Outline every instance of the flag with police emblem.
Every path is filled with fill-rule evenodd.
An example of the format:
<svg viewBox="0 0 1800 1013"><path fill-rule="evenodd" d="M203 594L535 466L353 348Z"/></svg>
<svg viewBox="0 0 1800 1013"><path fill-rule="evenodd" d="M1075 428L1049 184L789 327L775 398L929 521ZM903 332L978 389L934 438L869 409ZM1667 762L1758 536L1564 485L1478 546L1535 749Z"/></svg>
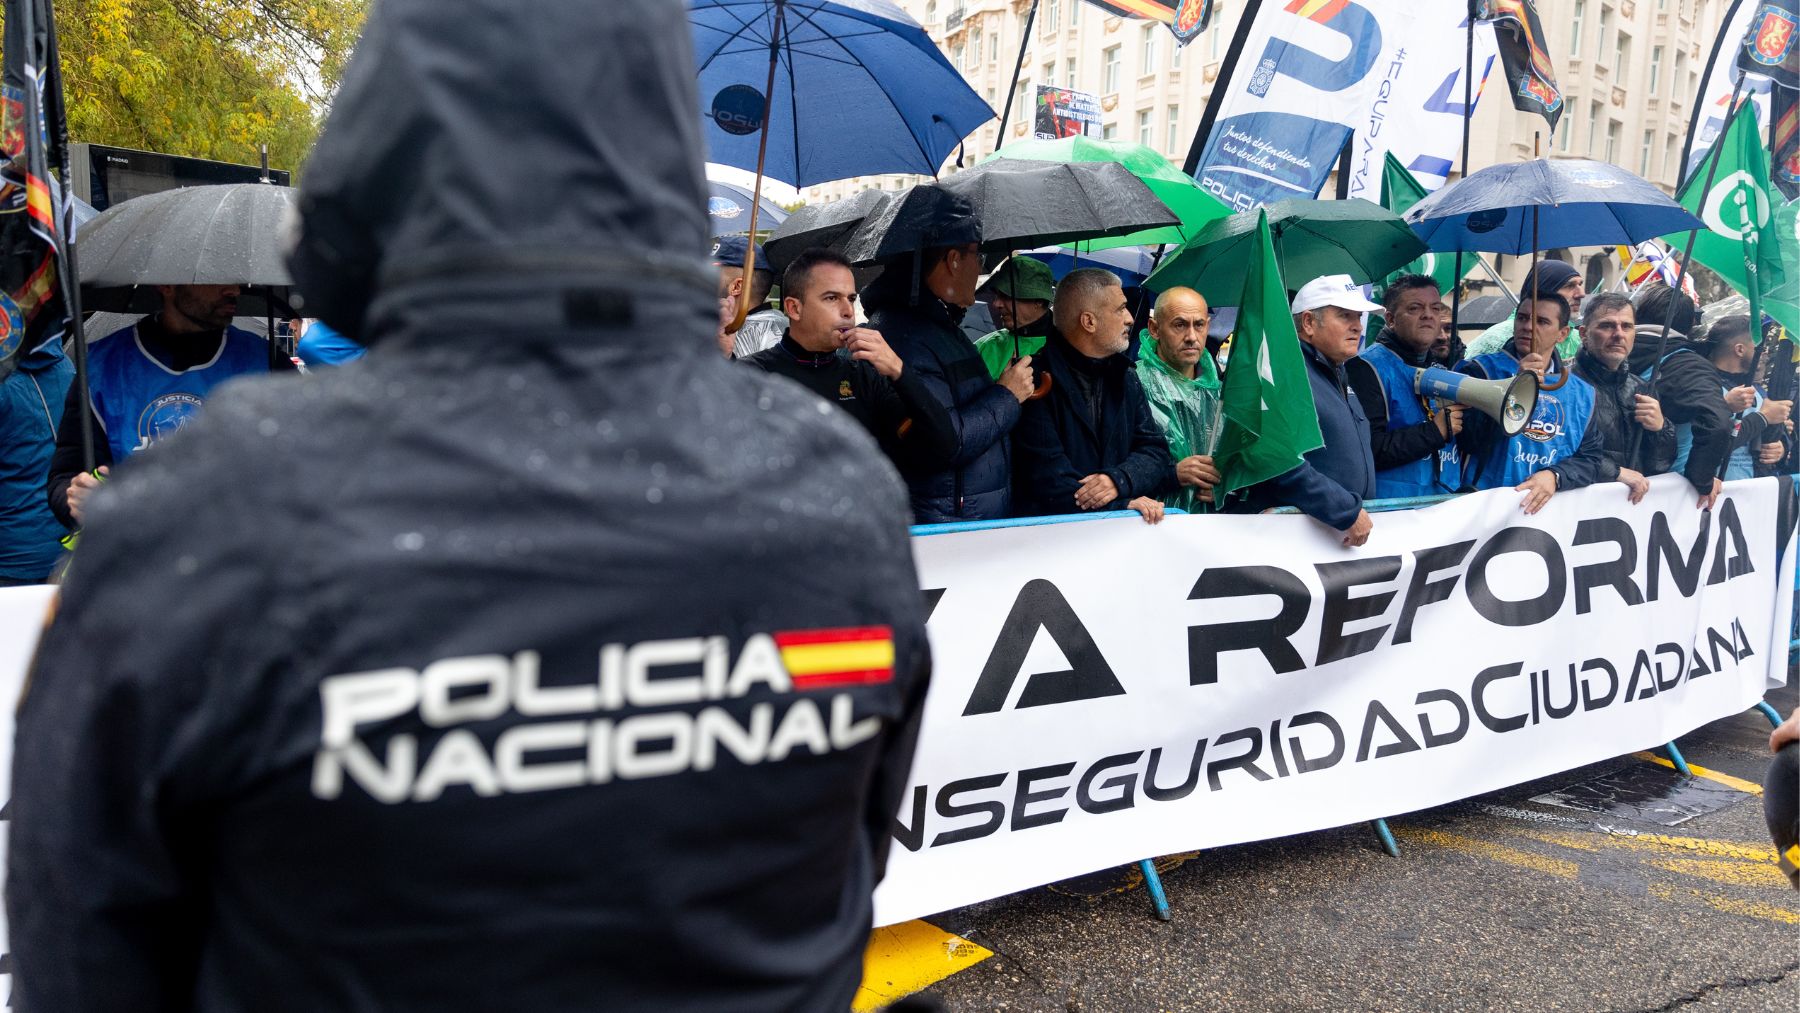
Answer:
<svg viewBox="0 0 1800 1013"><path fill-rule="evenodd" d="M1086 0L1091 4L1117 16L1158 21L1166 25L1176 37L1180 45L1185 45L1207 28L1212 14L1213 0Z"/></svg>
<svg viewBox="0 0 1800 1013"><path fill-rule="evenodd" d="M61 296L56 240L56 213L52 202L48 169L55 146L66 144L57 51L50 0L4 0L4 33L0 40L0 184L0 379L12 373L19 357L63 336L66 315Z"/></svg>
<svg viewBox="0 0 1800 1013"><path fill-rule="evenodd" d="M1706 224L1708 231L1696 235L1691 258L1708 267L1749 300L1753 321L1760 321L1763 293L1778 289L1786 279L1778 245L1770 228L1774 211L1781 202L1770 180L1769 154L1759 138L1757 118L1752 104L1744 101L1730 119L1722 137L1678 193L1678 201ZM1685 233L1664 237L1673 247L1685 241ZM1753 336L1760 339L1760 326L1752 327Z"/></svg>
<svg viewBox="0 0 1800 1013"><path fill-rule="evenodd" d="M1737 55L1736 65L1740 72L1767 76L1782 88L1793 89L1800 88L1800 60L1796 60L1797 30L1800 26L1800 0L1759 0Z"/></svg>
<svg viewBox="0 0 1800 1013"><path fill-rule="evenodd" d="M1530 0L1479 0L1476 11L1477 20L1492 22L1505 76L1515 109L1543 115L1553 134L1563 109L1563 96L1545 45L1546 38L1538 14Z"/></svg>

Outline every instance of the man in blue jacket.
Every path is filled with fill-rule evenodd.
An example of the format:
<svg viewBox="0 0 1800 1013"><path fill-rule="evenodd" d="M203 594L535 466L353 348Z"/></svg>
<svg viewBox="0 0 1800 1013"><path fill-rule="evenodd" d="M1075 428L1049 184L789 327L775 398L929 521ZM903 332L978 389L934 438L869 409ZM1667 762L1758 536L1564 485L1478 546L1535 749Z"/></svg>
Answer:
<svg viewBox="0 0 1800 1013"><path fill-rule="evenodd" d="M909 467L905 471L915 523L997 519L1012 516L1009 435L1019 420L1020 406L1032 392L1032 369L1029 355L1012 365L995 382L972 342L959 329L964 311L973 304L981 270L981 224L965 198L943 192L924 227L931 244L920 253L898 256L863 293L871 328L882 333L891 347L949 412L958 437L957 450L946 466L929 469Z"/></svg>
<svg viewBox="0 0 1800 1013"><path fill-rule="evenodd" d="M1161 497L1177 490L1175 466L1160 426L1151 412L1136 370L1124 353L1129 343L1132 310L1116 275L1102 269L1082 269L1069 273L1057 287L1054 326L1036 362L1051 379L1046 396L1026 402L1014 434L1015 500L1023 514L1050 515L1129 507L1154 524L1164 516Z"/></svg>
<svg viewBox="0 0 1800 1013"><path fill-rule="evenodd" d="M1368 420L1358 397L1345 376L1343 365L1358 354L1362 332L1362 314L1381 309L1365 298L1347 274L1320 277L1301 288L1290 305L1300 340L1324 443L1289 472L1250 488L1246 505L1251 512L1290 505L1341 533L1343 544L1354 548L1367 542L1373 523L1362 502L1376 494L1376 474Z"/></svg>
<svg viewBox="0 0 1800 1013"><path fill-rule="evenodd" d="M0 384L0 586L45 583L62 554L60 540L67 531L48 506L45 490L57 431L74 372L55 337L38 348L21 354L17 369Z"/></svg>

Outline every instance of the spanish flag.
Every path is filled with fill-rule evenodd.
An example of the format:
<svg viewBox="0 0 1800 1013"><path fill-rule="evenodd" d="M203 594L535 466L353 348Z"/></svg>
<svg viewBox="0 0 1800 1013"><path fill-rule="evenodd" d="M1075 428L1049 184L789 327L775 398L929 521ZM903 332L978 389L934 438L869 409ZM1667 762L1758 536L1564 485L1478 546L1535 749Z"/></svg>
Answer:
<svg viewBox="0 0 1800 1013"><path fill-rule="evenodd" d="M892 679L895 654L891 626L876 626L777 632L772 635L795 690L808 690L850 685L886 683Z"/></svg>

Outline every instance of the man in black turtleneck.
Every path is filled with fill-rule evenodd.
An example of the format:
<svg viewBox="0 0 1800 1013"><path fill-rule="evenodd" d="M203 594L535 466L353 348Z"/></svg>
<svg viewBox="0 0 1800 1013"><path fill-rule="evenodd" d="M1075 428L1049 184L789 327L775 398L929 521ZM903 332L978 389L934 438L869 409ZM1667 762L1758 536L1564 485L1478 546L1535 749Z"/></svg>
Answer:
<svg viewBox="0 0 1800 1013"><path fill-rule="evenodd" d="M50 508L71 530L81 525L85 498L127 457L176 432L193 419L214 387L237 376L269 373L272 364L267 340L229 325L237 310L240 287L236 285L159 285L163 310L91 343L89 357L90 405L79 404L79 387L71 386L57 433L47 484ZM94 436L95 472L83 471L81 411L89 412Z"/></svg>
<svg viewBox="0 0 1800 1013"><path fill-rule="evenodd" d="M1608 292L1588 296L1582 308L1581 347L1572 366L1572 372L1595 388L1595 406L1590 424L1599 432L1605 455L1619 466L1619 480L1630 486L1630 502L1639 502L1648 491L1648 476L1670 471L1677 452L1676 430L1662 414L1660 402L1648 394L1649 383L1627 367L1635 344L1635 310L1628 296Z"/></svg>
<svg viewBox="0 0 1800 1013"><path fill-rule="evenodd" d="M790 324L778 344L741 360L762 370L792 379L856 418L874 436L888 457L904 470L936 470L946 466L956 450L957 438L947 412L914 371L909 370L878 331L855 326L856 286L850 263L833 251L816 247L799 254L782 276L782 306Z"/></svg>
<svg viewBox="0 0 1800 1013"><path fill-rule="evenodd" d="M1428 402L1415 392L1415 369L1441 364L1431 352L1444 333L1440 317L1441 293L1435 281L1426 275L1411 274L1400 277L1387 286L1382 302L1387 322L1373 344L1345 364L1345 375L1368 417L1379 498L1434 495L1456 492L1461 485L1461 465L1455 438L1462 428L1463 406Z"/></svg>

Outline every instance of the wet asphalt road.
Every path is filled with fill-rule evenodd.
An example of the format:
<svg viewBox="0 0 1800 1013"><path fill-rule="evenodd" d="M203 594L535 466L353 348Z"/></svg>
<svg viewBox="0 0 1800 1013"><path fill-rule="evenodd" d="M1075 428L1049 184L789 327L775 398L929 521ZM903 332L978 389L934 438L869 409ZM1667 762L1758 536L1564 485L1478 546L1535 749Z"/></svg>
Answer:
<svg viewBox="0 0 1800 1013"><path fill-rule="evenodd" d="M1800 897L1775 870L1759 797L1709 779L1685 794L1723 807L1674 827L1539 804L1531 797L1597 777L1681 788L1677 774L1642 759L1625 757L1458 804L1391 818L1403 857L1389 857L1363 825L1171 858L1163 877L1174 920L1158 922L1135 874L1107 873L966 908L927 920L996 954L926 991L954 1011L1371 1010L1800 1011ZM1758 783L1767 762L1768 720L1751 711L1697 730L1679 742L1690 764ZM1793 673L1787 687L1766 697L1785 715L1797 705Z"/></svg>

